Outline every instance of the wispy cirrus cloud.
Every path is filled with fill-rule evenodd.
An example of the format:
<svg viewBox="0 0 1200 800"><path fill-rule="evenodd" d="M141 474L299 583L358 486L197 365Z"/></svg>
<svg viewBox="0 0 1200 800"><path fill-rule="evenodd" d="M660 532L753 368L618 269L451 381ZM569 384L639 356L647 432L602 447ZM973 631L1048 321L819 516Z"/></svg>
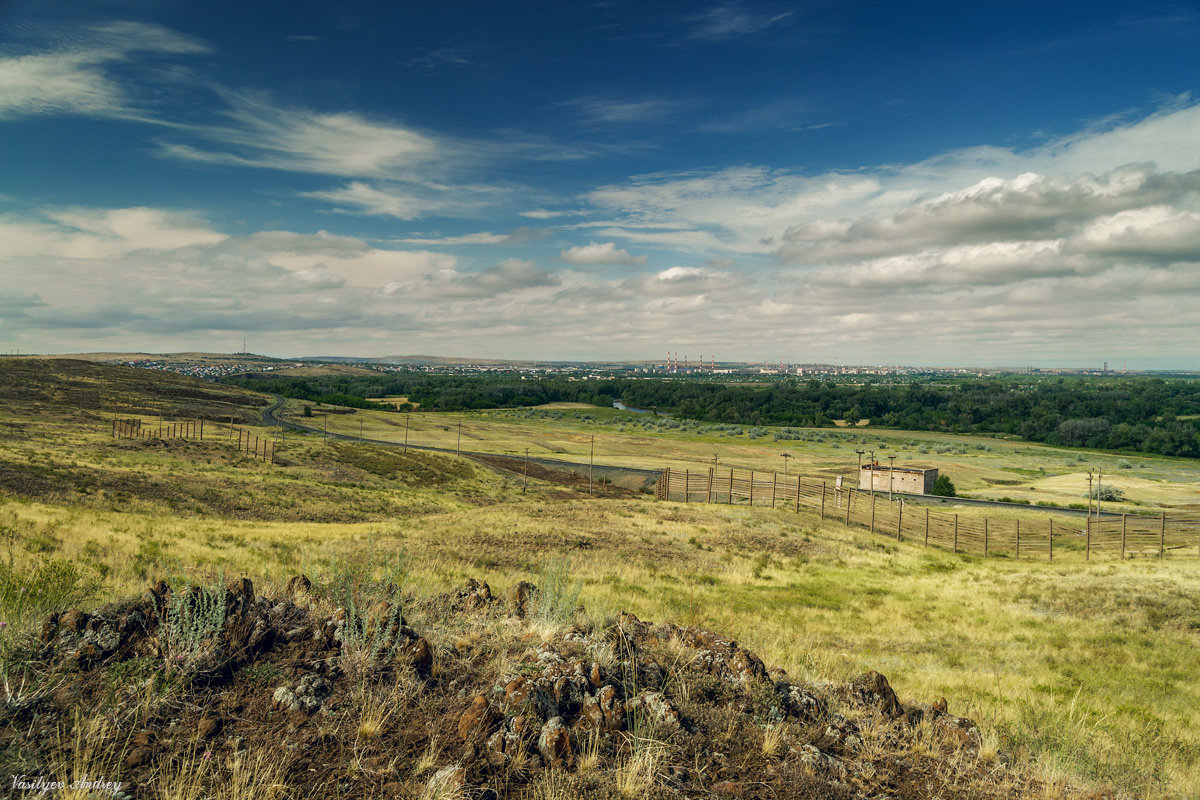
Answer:
<svg viewBox="0 0 1200 800"><path fill-rule="evenodd" d="M408 237L398 241L407 244L447 246L468 245L485 245L516 246L528 244L548 237L554 232L550 229L522 226L507 234L495 234L488 232L482 232L455 236L433 237Z"/></svg>
<svg viewBox="0 0 1200 800"><path fill-rule="evenodd" d="M741 38L757 34L783 22L793 16L794 10L778 10L762 8L751 9L738 2L729 2L719 4L689 18L687 38L700 41L713 42Z"/></svg>
<svg viewBox="0 0 1200 800"><path fill-rule="evenodd" d="M670 119L687 110L693 108L695 104L689 101L659 98L631 99L616 98L588 95L563 102L560 105L574 112L588 123L619 124L640 124L661 122Z"/></svg>
<svg viewBox="0 0 1200 800"><path fill-rule="evenodd" d="M138 92L129 82L115 76L116 70L135 61L135 57L158 54L193 55L210 52L205 43L154 24L127 21L63 29L52 33L43 29L9 43L9 55L0 58L0 120L38 115L73 114L82 116L150 119L154 116L143 104ZM162 80L164 73L147 70L139 75L145 81Z"/></svg>
<svg viewBox="0 0 1200 800"><path fill-rule="evenodd" d="M245 166L348 177L406 178L446 162L454 148L445 142L392 121L374 119L357 112L324 113L302 108L286 107L273 103L265 95L225 94L228 105L221 115L225 122L189 125L183 130L209 144L200 146L164 140L160 145L160 156L205 163Z"/></svg>

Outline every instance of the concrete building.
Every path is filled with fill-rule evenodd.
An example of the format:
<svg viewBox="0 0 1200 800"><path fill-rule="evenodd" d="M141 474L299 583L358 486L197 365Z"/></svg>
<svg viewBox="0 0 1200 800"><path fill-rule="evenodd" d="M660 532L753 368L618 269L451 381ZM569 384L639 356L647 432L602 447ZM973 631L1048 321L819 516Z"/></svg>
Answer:
<svg viewBox="0 0 1200 800"><path fill-rule="evenodd" d="M890 491L914 494L929 494L938 476L938 469L911 466L905 467L893 467L876 463L863 465L860 471L860 489L886 492Z"/></svg>

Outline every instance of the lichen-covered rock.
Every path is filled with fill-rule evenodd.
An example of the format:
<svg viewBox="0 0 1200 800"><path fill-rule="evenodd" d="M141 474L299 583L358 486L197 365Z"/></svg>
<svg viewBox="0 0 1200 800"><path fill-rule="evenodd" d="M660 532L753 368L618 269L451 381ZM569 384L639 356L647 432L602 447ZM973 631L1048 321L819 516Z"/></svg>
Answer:
<svg viewBox="0 0 1200 800"><path fill-rule="evenodd" d="M693 626L681 627L668 623L651 626L631 614L623 612L619 615L613 628L618 648L622 646L637 645L650 641L665 644L674 640L695 651L694 657L689 661L689 668L740 682L764 681L769 677L765 665L755 654L739 646L737 642L706 629Z"/></svg>
<svg viewBox="0 0 1200 800"><path fill-rule="evenodd" d="M840 780L846 777L846 769L835 757L822 751L813 745L805 744L800 746L792 748L789 755L797 760L815 774L834 777Z"/></svg>
<svg viewBox="0 0 1200 800"><path fill-rule="evenodd" d="M501 767L509 763L522 761L527 753L527 741L531 736L528 719L524 717L513 717L506 720L503 725L488 738L484 747L484 757L494 767Z"/></svg>
<svg viewBox="0 0 1200 800"><path fill-rule="evenodd" d="M526 581L521 581L507 590L506 596L508 607L513 615L522 619L526 618L532 609L532 604L535 602L538 590L534 584Z"/></svg>
<svg viewBox="0 0 1200 800"><path fill-rule="evenodd" d="M305 575L301 574L295 576L290 579L286 587L286 593L291 602L298 606L308 604L312 586L311 580Z"/></svg>
<svg viewBox="0 0 1200 800"><path fill-rule="evenodd" d="M625 724L625 709L615 686L606 685L599 688L595 695L586 695L575 724L582 730L617 731L623 729Z"/></svg>
<svg viewBox="0 0 1200 800"><path fill-rule="evenodd" d="M884 675L874 671L868 671L842 687L840 691L849 701L875 709L893 719L898 718L904 714L904 709Z"/></svg>
<svg viewBox="0 0 1200 800"><path fill-rule="evenodd" d="M682 727L683 719L678 710L668 699L658 692L646 691L625 702L625 708L638 719L671 729L678 729Z"/></svg>
<svg viewBox="0 0 1200 800"><path fill-rule="evenodd" d="M462 611L475 611L487 609L501 601L492 594L490 587L487 583L470 577L463 585L454 591L451 601L451 610Z"/></svg>
<svg viewBox="0 0 1200 800"><path fill-rule="evenodd" d="M450 798L460 796L466 777L466 771L461 765L450 765L439 770L427 781L427 792L424 796L442 798Z"/></svg>
<svg viewBox="0 0 1200 800"><path fill-rule="evenodd" d="M568 730L562 717L554 717L544 723L538 738L537 748L546 765L552 767L569 767L573 761L573 754Z"/></svg>
<svg viewBox="0 0 1200 800"><path fill-rule="evenodd" d="M459 737L465 742L469 743L488 737L497 722L501 719L501 715L493 708L484 695L476 695L468 709L460 717L458 728Z"/></svg>
<svg viewBox="0 0 1200 800"><path fill-rule="evenodd" d="M828 704L823 698L809 689L781 680L774 683L774 690L778 703L778 718L795 718L807 723L819 721L828 715Z"/></svg>
<svg viewBox="0 0 1200 800"><path fill-rule="evenodd" d="M280 686L274 691L273 700L276 705L286 712L302 712L310 714L320 708L324 699L332 693L332 686L322 677L313 673L307 673L301 679L297 685L292 688L286 685Z"/></svg>

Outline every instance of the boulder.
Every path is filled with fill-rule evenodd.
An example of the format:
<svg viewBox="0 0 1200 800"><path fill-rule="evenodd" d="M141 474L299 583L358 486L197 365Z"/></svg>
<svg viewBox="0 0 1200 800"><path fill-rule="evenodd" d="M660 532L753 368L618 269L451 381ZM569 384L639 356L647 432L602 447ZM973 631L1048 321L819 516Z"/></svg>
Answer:
<svg viewBox="0 0 1200 800"><path fill-rule="evenodd" d="M537 587L528 581L521 581L507 590L506 596L508 607L513 615L523 619L527 617L531 610L531 606L536 601Z"/></svg>
<svg viewBox="0 0 1200 800"><path fill-rule="evenodd" d="M550 767L569 767L573 762L573 754L568 730L562 717L553 717L544 723L539 734L537 747L545 764Z"/></svg>
<svg viewBox="0 0 1200 800"><path fill-rule="evenodd" d="M460 718L458 728L459 737L465 742L470 743L488 737L501 716L490 704L484 695L476 695L471 704Z"/></svg>

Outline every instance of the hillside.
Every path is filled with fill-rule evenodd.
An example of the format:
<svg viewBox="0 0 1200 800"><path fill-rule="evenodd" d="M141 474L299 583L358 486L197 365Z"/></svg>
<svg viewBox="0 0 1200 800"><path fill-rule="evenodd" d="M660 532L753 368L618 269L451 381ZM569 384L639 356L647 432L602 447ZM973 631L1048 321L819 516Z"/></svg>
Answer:
<svg viewBox="0 0 1200 800"><path fill-rule="evenodd" d="M0 521L8 552L0 555L0 635L6 711L0 722L0 767L16 775L118 774L136 786L131 797L160 797L167 787L193 786L179 797L365 796L370 797L1062 797L1189 797L1199 790L1200 579L1193 559L1032 563L923 550L807 515L761 508L658 502L644 495L595 496L532 476L529 480L460 458L287 434L273 466L240 453L221 416L253 420L265 397L168 374L50 362L10 380L0 417ZM187 402L197 414L213 413L204 440L112 439L110 408L168 410ZM523 581L542 587L547 610L519 613ZM289 579L301 573L312 580L304 593ZM260 426L237 424L257 436L276 435ZM529 697L506 696L515 680ZM83 409L62 399L83 393Z"/></svg>

